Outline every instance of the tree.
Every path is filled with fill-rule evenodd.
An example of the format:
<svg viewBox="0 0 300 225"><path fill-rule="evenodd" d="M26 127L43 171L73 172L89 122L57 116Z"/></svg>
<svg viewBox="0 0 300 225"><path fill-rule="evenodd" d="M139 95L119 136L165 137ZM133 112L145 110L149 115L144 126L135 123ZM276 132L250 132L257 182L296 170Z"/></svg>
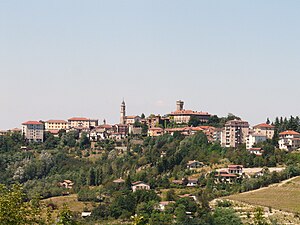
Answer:
<svg viewBox="0 0 300 225"><path fill-rule="evenodd" d="M86 133L82 133L79 141L79 145L80 149L85 149L90 147L90 143L89 138L88 138Z"/></svg>
<svg viewBox="0 0 300 225"><path fill-rule="evenodd" d="M255 225L268 225L268 224L263 216L263 209L260 207L259 207L255 209L254 222Z"/></svg>
<svg viewBox="0 0 300 225"><path fill-rule="evenodd" d="M235 212L232 208L221 208L217 207L213 215L213 224L216 225L242 225L242 222L240 218Z"/></svg>
<svg viewBox="0 0 300 225"><path fill-rule="evenodd" d="M91 168L89 171L89 178L88 182L89 180L89 185L91 186L95 186L96 184L96 174L94 168Z"/></svg>
<svg viewBox="0 0 300 225"><path fill-rule="evenodd" d="M61 212L59 213L57 225L76 225L78 224L72 217L71 211L64 205L64 206Z"/></svg>
<svg viewBox="0 0 300 225"><path fill-rule="evenodd" d="M0 225L15 225L36 224L40 224L41 220L40 210L38 202L33 201L25 202L25 198L26 196L23 191L21 185L15 184L10 188L0 184Z"/></svg>
<svg viewBox="0 0 300 225"><path fill-rule="evenodd" d="M188 126L192 126L195 127L199 126L201 122L200 122L199 118L198 118L195 116L191 116L189 122L188 121Z"/></svg>
<svg viewBox="0 0 300 225"><path fill-rule="evenodd" d="M146 225L146 224L145 220L143 216L140 216L136 214L133 216L131 216L132 223L130 224L135 225Z"/></svg>

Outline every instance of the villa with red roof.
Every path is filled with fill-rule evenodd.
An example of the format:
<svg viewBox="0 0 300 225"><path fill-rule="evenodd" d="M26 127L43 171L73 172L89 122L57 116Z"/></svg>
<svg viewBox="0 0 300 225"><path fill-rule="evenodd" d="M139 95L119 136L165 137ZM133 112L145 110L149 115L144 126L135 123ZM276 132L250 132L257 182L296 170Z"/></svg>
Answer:
<svg viewBox="0 0 300 225"><path fill-rule="evenodd" d="M300 148L300 133L297 132L292 130L286 130L286 131L279 133L279 142L278 140L279 147L280 149L288 151L295 150Z"/></svg>
<svg viewBox="0 0 300 225"><path fill-rule="evenodd" d="M43 142L44 136L44 125L42 122L36 121L29 121L22 123L22 134L24 135L25 139L29 141L30 142Z"/></svg>

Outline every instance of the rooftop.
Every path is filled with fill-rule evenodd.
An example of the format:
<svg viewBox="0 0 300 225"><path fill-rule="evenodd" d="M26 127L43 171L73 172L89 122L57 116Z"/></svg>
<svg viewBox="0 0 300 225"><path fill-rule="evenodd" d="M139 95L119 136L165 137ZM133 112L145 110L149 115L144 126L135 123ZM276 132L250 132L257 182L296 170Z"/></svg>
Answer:
<svg viewBox="0 0 300 225"><path fill-rule="evenodd" d="M24 125L42 125L44 124L38 121L28 121L21 124Z"/></svg>
<svg viewBox="0 0 300 225"><path fill-rule="evenodd" d="M254 128L275 128L275 126L269 124L263 123L260 124L256 125L255 124Z"/></svg>
<svg viewBox="0 0 300 225"><path fill-rule="evenodd" d="M297 132L292 130L287 130L278 134L281 135L300 135L300 133Z"/></svg>

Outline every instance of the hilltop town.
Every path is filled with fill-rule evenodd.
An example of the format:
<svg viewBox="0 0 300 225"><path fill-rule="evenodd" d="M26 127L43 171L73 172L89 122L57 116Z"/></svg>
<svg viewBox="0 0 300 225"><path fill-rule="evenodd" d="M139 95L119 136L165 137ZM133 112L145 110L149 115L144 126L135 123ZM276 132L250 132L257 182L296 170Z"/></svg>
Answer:
<svg viewBox="0 0 300 225"><path fill-rule="evenodd" d="M257 189L300 175L300 156L298 150L300 146L300 117L277 118L252 126L246 121L233 114L223 117L200 111L185 109L183 101L178 100L174 111L162 115L127 115L124 99L120 106L120 121L116 124L109 124L104 120L100 125L98 119L82 117L73 117L66 120L59 119L28 121L21 123L21 129L17 128L0 132L0 153L2 162L1 167L3 172L0 176L1 182L7 186L17 183L22 184L28 200L32 200L38 195L41 200L41 210L51 209L49 216L53 218L68 214L73 222L85 224L131 224L131 220L141 220L141 224L224 224L210 221L235 220L234 224L250 224L255 223L257 216L262 213L261 208L254 208L245 215L245 211L236 212L233 208L237 207L233 201L217 199L230 195ZM264 216L258 219L266 224L274 220L274 216L266 210ZM61 203L67 203L67 211L63 211L65 206ZM19 192L18 188L9 191ZM46 218L41 216L44 224ZM299 213L296 209L293 213Z"/></svg>
<svg viewBox="0 0 300 225"><path fill-rule="evenodd" d="M144 114L140 115L126 115L126 106L123 99L120 108L120 123L112 125L106 123L105 118L102 124L99 124L99 120L82 117L73 117L66 120L57 119L53 119L45 121L40 120L36 121L27 121L22 123L22 129L17 128L6 131L1 131L1 135L7 132L21 132L28 142L44 142L44 132L48 132L57 137L62 132L76 131L80 133L84 132L89 138L91 142L108 139L119 140L123 139L130 135L141 135L155 137L165 134L174 135L175 132L180 133L186 136L192 135L201 130L207 137L210 142L218 142L224 147L236 147L242 144L246 144L246 149L257 155L261 155L263 150L258 148L252 148L258 143L273 139L275 130L275 126L268 121L250 127L249 123L233 115L231 120L226 120L222 125L218 116L210 114L206 112L184 109L184 102L179 99L176 103L176 110L163 116L151 114L146 118ZM298 149L300 146L300 133L293 130L285 130L276 134L279 138L278 143L279 149L289 151ZM295 118L296 125L299 118Z"/></svg>

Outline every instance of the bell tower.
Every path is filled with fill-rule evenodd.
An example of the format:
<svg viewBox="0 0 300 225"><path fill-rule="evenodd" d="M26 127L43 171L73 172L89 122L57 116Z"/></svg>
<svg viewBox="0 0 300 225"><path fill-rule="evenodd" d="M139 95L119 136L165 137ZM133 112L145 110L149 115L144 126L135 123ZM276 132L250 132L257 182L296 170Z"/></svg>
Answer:
<svg viewBox="0 0 300 225"><path fill-rule="evenodd" d="M120 113L120 124L125 124L126 109L126 107L124 99L123 100L121 104Z"/></svg>

